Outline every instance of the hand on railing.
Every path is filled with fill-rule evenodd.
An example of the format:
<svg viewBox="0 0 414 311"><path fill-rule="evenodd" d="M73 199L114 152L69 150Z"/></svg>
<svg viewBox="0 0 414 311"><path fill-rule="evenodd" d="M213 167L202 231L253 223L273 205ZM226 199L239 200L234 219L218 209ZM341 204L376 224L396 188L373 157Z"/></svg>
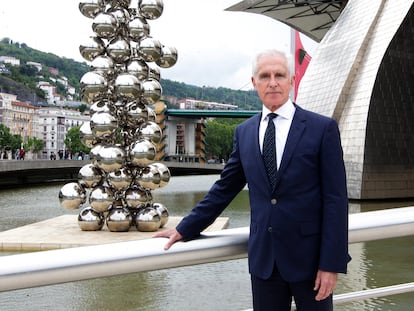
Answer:
<svg viewBox="0 0 414 311"><path fill-rule="evenodd" d="M163 237L165 238L169 238L169 240L165 246L164 245L164 250L168 250L175 242L182 240L183 237L182 236L175 228L170 228L172 229L165 230L158 233L153 236L153 238Z"/></svg>

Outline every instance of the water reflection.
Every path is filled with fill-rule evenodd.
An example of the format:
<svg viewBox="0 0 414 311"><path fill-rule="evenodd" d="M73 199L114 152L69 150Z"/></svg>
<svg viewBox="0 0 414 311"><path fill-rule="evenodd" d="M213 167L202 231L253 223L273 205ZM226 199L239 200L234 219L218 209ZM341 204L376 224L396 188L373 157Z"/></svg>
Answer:
<svg viewBox="0 0 414 311"><path fill-rule="evenodd" d="M0 310L39 310L43 308L53 308L53 310L97 310L137 310L150 311L178 310L182 311L205 310L243 310L251 307L250 280L247 270L247 259L231 261L125 275L71 283L0 293ZM353 244L350 245L351 261L348 275L341 276L336 293L342 293L414 281L414 237L407 237ZM0 190L0 231L70 213L60 207L57 196L61 185L12 190ZM174 177L168 186L153 192L154 201L165 204L173 216L181 216L187 213L203 196L217 176L204 176ZM411 293L336 306L335 310L344 311L386 310L392 311L411 310L414 303L413 294ZM242 191L222 215L230 218L230 227L249 226L249 208L247 191ZM403 206L412 206L414 202L370 201L368 202L350 202L350 211L354 213ZM3 251L2 255L10 254Z"/></svg>

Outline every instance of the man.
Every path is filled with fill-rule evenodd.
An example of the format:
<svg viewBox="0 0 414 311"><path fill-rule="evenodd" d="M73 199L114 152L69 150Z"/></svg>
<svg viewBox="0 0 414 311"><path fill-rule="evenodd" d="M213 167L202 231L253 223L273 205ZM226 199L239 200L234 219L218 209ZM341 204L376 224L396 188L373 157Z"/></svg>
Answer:
<svg viewBox="0 0 414 311"><path fill-rule="evenodd" d="M337 282L337 273L346 273L348 260L348 204L345 173L338 127L334 120L305 110L294 104L288 97L295 80L290 60L282 52L270 50L257 55L253 68L252 83L263 103L262 112L239 125L235 131L233 151L218 180L198 205L175 228L158 233L154 237L168 237L166 251L177 241L195 238L204 229L214 221L237 194L248 184L251 211L250 232L248 248L249 270L251 277L254 310L290 310L293 296L298 310L332 310L332 293ZM273 157L274 171L267 174L267 153ZM268 124L275 130L270 135L266 134ZM272 145L276 147L276 151L267 151ZM273 139L273 143L267 144L268 139Z"/></svg>

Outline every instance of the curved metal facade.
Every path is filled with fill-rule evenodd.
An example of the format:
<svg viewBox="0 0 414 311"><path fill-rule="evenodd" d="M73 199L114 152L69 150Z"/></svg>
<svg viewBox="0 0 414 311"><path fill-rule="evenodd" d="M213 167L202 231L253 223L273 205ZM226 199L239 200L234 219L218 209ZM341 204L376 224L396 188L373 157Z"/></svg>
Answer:
<svg viewBox="0 0 414 311"><path fill-rule="evenodd" d="M335 23L322 40L299 87L298 104L308 109L336 118L340 127L347 172L349 197L353 199L373 199L414 197L414 94L412 86L414 73L413 63L414 51L414 29L413 25L414 11L412 0L376 0L370 1L350 0Z"/></svg>

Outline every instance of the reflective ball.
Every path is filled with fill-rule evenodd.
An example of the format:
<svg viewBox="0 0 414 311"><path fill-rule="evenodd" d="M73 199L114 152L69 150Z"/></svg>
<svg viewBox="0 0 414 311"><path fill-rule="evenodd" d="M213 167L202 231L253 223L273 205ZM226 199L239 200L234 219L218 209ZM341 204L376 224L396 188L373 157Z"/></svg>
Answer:
<svg viewBox="0 0 414 311"><path fill-rule="evenodd" d="M121 205L113 205L109 210L108 214L106 218L106 222L108 229L112 232L125 232L129 230L132 223L132 216L130 212L125 208Z"/></svg>
<svg viewBox="0 0 414 311"><path fill-rule="evenodd" d="M92 61L90 65L91 72L92 71L98 73L107 79L112 77L114 74L114 63L112 59L106 55L97 55Z"/></svg>
<svg viewBox="0 0 414 311"><path fill-rule="evenodd" d="M176 64L178 58L178 54L176 48L172 47L170 47L162 46L160 59L156 60L156 64L162 68L169 68Z"/></svg>
<svg viewBox="0 0 414 311"><path fill-rule="evenodd" d="M143 95L146 100L147 100L149 104L155 104L161 97L162 93L162 89L161 84L157 81L153 79L146 79L142 84Z"/></svg>
<svg viewBox="0 0 414 311"><path fill-rule="evenodd" d="M102 144L98 144L94 146L93 146L89 153L90 159L93 165L98 165L99 157L99 151L103 146Z"/></svg>
<svg viewBox="0 0 414 311"><path fill-rule="evenodd" d="M152 201L152 197L151 193L140 187L134 186L132 186L126 190L124 194L124 197L128 207L134 208L134 209L146 207L145 206Z"/></svg>
<svg viewBox="0 0 414 311"><path fill-rule="evenodd" d="M129 63L127 65L127 71L128 73L133 75L138 78L139 81L142 81L148 78L149 73L149 69L147 63L139 59L131 59Z"/></svg>
<svg viewBox="0 0 414 311"><path fill-rule="evenodd" d="M128 168L121 168L109 173L107 179L110 184L116 188L119 189L128 188L131 183L133 179L133 178L132 174Z"/></svg>
<svg viewBox="0 0 414 311"><path fill-rule="evenodd" d="M104 13L99 13L94 19L92 24L92 28L96 35L99 37L106 39L111 39L115 37L117 33L118 29L118 22L116 18L112 15L110 13L102 12Z"/></svg>
<svg viewBox="0 0 414 311"><path fill-rule="evenodd" d="M101 186L96 186L91 192L89 196L89 203L96 211L101 212L106 212L112 204L115 198L114 193L109 187Z"/></svg>
<svg viewBox="0 0 414 311"><path fill-rule="evenodd" d="M90 112L92 115L96 113L107 113L113 115L115 115L115 110L113 106L109 101L105 99L101 99L93 103L90 108Z"/></svg>
<svg viewBox="0 0 414 311"><path fill-rule="evenodd" d="M152 232L156 231L160 228L161 224L161 218L159 214L154 208L148 207L138 212L135 218L135 224L138 231L147 232Z"/></svg>
<svg viewBox="0 0 414 311"><path fill-rule="evenodd" d="M162 187L166 186L168 184L171 177L171 175L170 171L166 165L162 163L158 162L156 162L149 165L157 167L158 170L161 178L159 186Z"/></svg>
<svg viewBox="0 0 414 311"><path fill-rule="evenodd" d="M95 137L101 138L111 136L117 130L118 126L117 118L106 112L98 112L100 113L95 113L91 116L90 121L90 127L92 132Z"/></svg>
<svg viewBox="0 0 414 311"><path fill-rule="evenodd" d="M92 61L97 57L104 54L105 52L105 45L103 41L98 37L89 37L89 39L78 47L81 55L84 59L88 61Z"/></svg>
<svg viewBox="0 0 414 311"><path fill-rule="evenodd" d="M128 61L129 61L131 54L131 50L129 42L124 39L120 37L116 38L114 38L108 45L106 49L108 55L114 62L119 64L123 64Z"/></svg>
<svg viewBox="0 0 414 311"><path fill-rule="evenodd" d="M168 210L165 205L164 205L160 203L153 203L153 207L157 212L160 216L161 220L160 228L164 227L167 223L169 218L169 214Z"/></svg>
<svg viewBox="0 0 414 311"><path fill-rule="evenodd" d="M150 141L143 139L137 141L131 145L130 154L130 159L133 164L140 166L145 166L149 164L155 159L156 153L156 148Z"/></svg>
<svg viewBox="0 0 414 311"><path fill-rule="evenodd" d="M115 91L115 93L117 96L126 100L133 100L137 98L142 92L141 88L141 84L137 77L131 74L127 73L123 73L119 75L118 75L114 83Z"/></svg>
<svg viewBox="0 0 414 311"><path fill-rule="evenodd" d="M161 44L158 40L151 37L147 37L140 41L138 51L143 60L147 62L154 62L160 58L161 54Z"/></svg>
<svg viewBox="0 0 414 311"><path fill-rule="evenodd" d="M81 141L83 145L89 148L92 148L95 140L95 138L90 127L90 121L85 121L81 126L79 132L79 136Z"/></svg>
<svg viewBox="0 0 414 311"><path fill-rule="evenodd" d="M148 23L144 18L140 17L135 17L135 18L131 20L128 24L128 32L129 38L133 41L138 42L145 37L149 35L150 31L150 28Z"/></svg>
<svg viewBox="0 0 414 311"><path fill-rule="evenodd" d="M149 64L148 65L148 79L152 79L158 81L160 81L161 77L160 68L158 66L152 65L155 63L151 63ZM144 78L143 80L145 80Z"/></svg>
<svg viewBox="0 0 414 311"><path fill-rule="evenodd" d="M145 139L147 139L156 144L160 143L162 139L162 131L160 127L155 122L149 121L140 125L139 130L139 136Z"/></svg>
<svg viewBox="0 0 414 311"><path fill-rule="evenodd" d="M80 169L78 174L79 184L87 188L91 188L97 186L101 181L103 177L100 170L97 167L90 163L85 165Z"/></svg>
<svg viewBox="0 0 414 311"><path fill-rule="evenodd" d="M100 213L92 208L93 207L84 207L86 208L82 209L78 216L78 224L82 231L98 231L102 229L104 224L105 224L105 219L103 213Z"/></svg>
<svg viewBox="0 0 414 311"><path fill-rule="evenodd" d="M80 81L81 93L81 99L86 102L90 104L97 100L104 97L107 92L107 82L105 78L101 75L95 72L86 72L82 77Z"/></svg>
<svg viewBox="0 0 414 311"><path fill-rule="evenodd" d="M142 16L148 19L153 20L158 18L162 15L163 9L163 1L161 0L139 0L138 4L139 10Z"/></svg>
<svg viewBox="0 0 414 311"><path fill-rule="evenodd" d="M147 106L142 103L134 101L127 104L126 107L127 117L128 115L127 121L128 125L132 126L136 126L141 123L146 121L148 118L148 110Z"/></svg>
<svg viewBox="0 0 414 311"><path fill-rule="evenodd" d="M125 151L121 148L116 146L108 145L104 145L99 149L97 157L97 166L106 172L112 172L124 166L125 162Z"/></svg>
<svg viewBox="0 0 414 311"><path fill-rule="evenodd" d="M89 18L94 18L98 14L104 11L104 7L105 9L104 5L103 0L84 0L79 3L79 9L81 13L85 16Z"/></svg>
<svg viewBox="0 0 414 311"><path fill-rule="evenodd" d="M143 188L150 189L152 190L160 187L161 177L157 167L150 165L149 166L143 169L140 175L137 176L136 179Z"/></svg>
<svg viewBox="0 0 414 311"><path fill-rule="evenodd" d="M74 210L79 208L86 200L86 191L82 186L75 182L71 182L66 184L60 189L59 196L59 200L62 207L67 209L70 210Z"/></svg>

